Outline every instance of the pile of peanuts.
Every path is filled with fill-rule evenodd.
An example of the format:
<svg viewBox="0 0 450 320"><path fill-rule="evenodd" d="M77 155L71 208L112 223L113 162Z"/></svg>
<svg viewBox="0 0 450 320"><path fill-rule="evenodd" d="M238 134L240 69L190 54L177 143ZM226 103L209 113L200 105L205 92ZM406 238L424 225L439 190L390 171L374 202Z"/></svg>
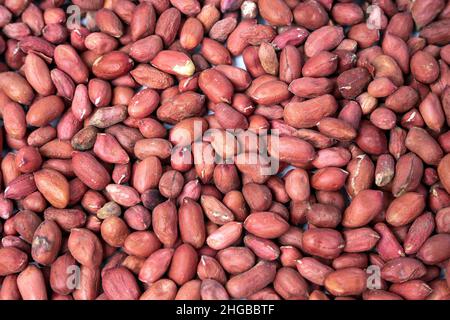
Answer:
<svg viewBox="0 0 450 320"><path fill-rule="evenodd" d="M0 115L3 121L0 142L2 148L0 202L0 300L172 300L280 299L323 300L365 299L450 300L450 103L450 2L445 0L265 0L0 0Z"/></svg>

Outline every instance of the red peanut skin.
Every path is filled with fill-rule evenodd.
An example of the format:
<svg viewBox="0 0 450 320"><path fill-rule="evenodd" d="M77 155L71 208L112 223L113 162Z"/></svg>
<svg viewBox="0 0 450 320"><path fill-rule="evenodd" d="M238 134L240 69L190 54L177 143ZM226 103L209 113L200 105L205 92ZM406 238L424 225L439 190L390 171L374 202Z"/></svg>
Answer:
<svg viewBox="0 0 450 320"><path fill-rule="evenodd" d="M276 271L276 268L274 264L270 262L260 262L255 266L251 269L231 279L227 282L226 287L228 291L233 298L243 298L247 297L265 287L266 285L274 280Z"/></svg>
<svg viewBox="0 0 450 320"><path fill-rule="evenodd" d="M11 275L4 278L2 283L2 287L0 290L0 296L1 300L20 300L21 296L17 285L17 275Z"/></svg>
<svg viewBox="0 0 450 320"><path fill-rule="evenodd" d="M384 223L379 223L375 225L374 229L379 233L381 237L377 244L376 248L378 252L384 260L390 260L394 258L400 257L405 255L404 251L392 232Z"/></svg>
<svg viewBox="0 0 450 320"><path fill-rule="evenodd" d="M17 285L21 296L23 300L47 300L47 294L45 284L44 276L41 270L35 266L31 265L24 270L20 273L17 279Z"/></svg>
<svg viewBox="0 0 450 320"><path fill-rule="evenodd" d="M308 287L306 281L299 275L295 269L286 267L283 267L277 271L277 274L274 280L274 288L277 293L284 299L289 300L306 300L308 297Z"/></svg>
<svg viewBox="0 0 450 320"><path fill-rule="evenodd" d="M325 279L325 286L333 295L338 296L343 296L356 295L360 294L365 290L366 286L366 279L367 275L363 270L356 268L347 268L339 270L330 273Z"/></svg>
<svg viewBox="0 0 450 320"><path fill-rule="evenodd" d="M448 173L448 170L450 166L450 156L446 155L440 162L438 168L438 173L442 183L447 192L450 192L450 177Z"/></svg>
<svg viewBox="0 0 450 320"><path fill-rule="evenodd" d="M194 277L198 260L198 256L197 253L193 247L187 244L183 244L176 249L173 256L172 261L170 268L168 272L169 277L179 285L183 285Z"/></svg>
<svg viewBox="0 0 450 320"><path fill-rule="evenodd" d="M426 269L424 265L418 260L410 258L403 257L388 261L383 267L382 271L382 278L391 282L396 283L400 283L411 280L419 278L426 274Z"/></svg>
<svg viewBox="0 0 450 320"><path fill-rule="evenodd" d="M103 281L103 288L109 300L136 300L140 295L140 291L138 287L137 283L132 273L122 266L121 268L113 268L107 271L102 277Z"/></svg>
<svg viewBox="0 0 450 320"><path fill-rule="evenodd" d="M23 252L18 249L14 248L1 248L2 258L2 267L0 270L2 275L5 276L19 272L26 268L26 265L28 261L27 255Z"/></svg>
<svg viewBox="0 0 450 320"><path fill-rule="evenodd" d="M231 274L238 274L246 271L252 267L255 263L255 256L251 250L247 248L243 247L230 247L225 249L221 250L217 253L217 257L219 261L227 272Z"/></svg>
<svg viewBox="0 0 450 320"><path fill-rule="evenodd" d="M199 205L190 198L185 198L179 210L178 215L179 223L180 235L184 242L190 244L197 249L203 246L206 239L205 228L202 209L200 205Z"/></svg>
<svg viewBox="0 0 450 320"><path fill-rule="evenodd" d="M180 287L175 298L175 300L200 300L201 296L200 292L201 288L202 281L198 280L192 280L187 282L182 286Z"/></svg>
<svg viewBox="0 0 450 320"><path fill-rule="evenodd" d="M407 224L414 220L417 216L421 214L425 207L425 200L423 196L419 194L415 193L406 193L399 197L392 202L388 208L386 212L386 221L394 226L402 226Z"/></svg>
<svg viewBox="0 0 450 320"><path fill-rule="evenodd" d="M229 222L215 230L209 234L206 240L207 245L211 248L215 250L219 250L224 249L237 242L241 236L242 232L242 223L236 222Z"/></svg>
<svg viewBox="0 0 450 320"><path fill-rule="evenodd" d="M405 254L412 254L417 252L423 244L433 231L435 227L435 222L431 213L429 212L422 215L418 217L413 223L409 229L403 245L405 250Z"/></svg>
<svg viewBox="0 0 450 320"><path fill-rule="evenodd" d="M70 254L66 254L57 258L51 267L50 272L50 285L53 291L59 294L66 295L70 294L74 290L67 286L68 280L69 275L67 273L68 267L75 265L75 260Z"/></svg>
<svg viewBox="0 0 450 320"><path fill-rule="evenodd" d="M418 280L413 280L399 284L394 284L390 287L390 291L397 294L401 296L407 300L421 300L425 298L430 294L432 290L427 284L422 281Z"/></svg>
<svg viewBox="0 0 450 320"><path fill-rule="evenodd" d="M170 248L162 249L156 251L149 256L145 261L139 273L139 280L143 282L150 283L154 282L163 276L163 275L167 270L169 266L173 256L174 250Z"/></svg>
<svg viewBox="0 0 450 320"><path fill-rule="evenodd" d="M373 190L364 190L359 193L353 200L349 207L348 207L344 213L343 222L342 222L344 226L352 228L364 226L374 219L383 209L382 204L383 196L382 192ZM374 206L368 210L367 209L366 204L369 202L374 203Z"/></svg>
<svg viewBox="0 0 450 320"><path fill-rule="evenodd" d="M363 252L372 249L377 243L380 238L380 236L377 232L370 228L365 227L363 228L350 229L343 232L343 236L345 240L345 244L344 251L347 252Z"/></svg>
<svg viewBox="0 0 450 320"><path fill-rule="evenodd" d="M296 261L296 266L301 275L308 280L317 285L324 285L325 277L330 273L334 271L332 268L322 263L314 258L309 257L305 257Z"/></svg>
<svg viewBox="0 0 450 320"><path fill-rule="evenodd" d="M450 241L450 237L446 234L437 234L427 239L417 254L417 257L425 263L430 264L436 264L445 261L448 257L449 253L447 249L449 245Z"/></svg>
<svg viewBox="0 0 450 320"><path fill-rule="evenodd" d="M260 237L269 239L276 238L280 236L288 230L289 226L286 221L281 218L280 216L270 212L255 212L248 216L244 224L244 228L255 235Z"/></svg>
<svg viewBox="0 0 450 320"><path fill-rule="evenodd" d="M161 242L169 247L173 246L177 240L178 234L178 227L177 229L178 222L177 211L175 206L172 201L168 201L159 205L154 209L152 217L152 223L153 229Z"/></svg>
<svg viewBox="0 0 450 320"><path fill-rule="evenodd" d="M247 247L251 249L258 258L263 259L269 261L273 261L279 258L280 254L280 250L276 243L270 240L250 235L244 236L244 243Z"/></svg>
<svg viewBox="0 0 450 320"><path fill-rule="evenodd" d="M450 40L450 5L443 0L376 0L369 3L325 0L223 0L73 1L86 18L74 25L63 1L0 0L0 114L5 129L0 141L4 155L0 160L0 300L244 300L449 300L450 205L450 90L449 86ZM369 266L381 268L381 286L377 289L368 288ZM70 286L72 267L79 282Z"/></svg>
<svg viewBox="0 0 450 320"><path fill-rule="evenodd" d="M332 229L325 228L308 229L303 235L302 242L302 249L306 252L315 255L317 255L323 258L330 259L336 258L342 251L344 247L344 241L341 235L336 231Z"/></svg>
<svg viewBox="0 0 450 320"><path fill-rule="evenodd" d="M106 170L93 156L87 153L75 153L72 158L72 165L75 173L84 183L90 187L95 190L101 190L105 188L108 183L110 179L109 173ZM86 168L92 168L92 172L87 173Z"/></svg>

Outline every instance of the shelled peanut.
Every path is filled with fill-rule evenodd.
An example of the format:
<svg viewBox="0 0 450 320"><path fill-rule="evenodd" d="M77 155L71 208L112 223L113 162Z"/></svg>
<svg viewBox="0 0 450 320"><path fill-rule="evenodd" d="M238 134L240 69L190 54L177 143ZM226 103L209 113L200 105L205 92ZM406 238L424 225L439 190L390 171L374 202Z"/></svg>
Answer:
<svg viewBox="0 0 450 320"><path fill-rule="evenodd" d="M369 0L365 2L322 0L101 0L45 1L0 0L0 115L3 120L0 199L0 299L108 300L215 299L279 299L450 300L450 289L450 2L442 0Z"/></svg>

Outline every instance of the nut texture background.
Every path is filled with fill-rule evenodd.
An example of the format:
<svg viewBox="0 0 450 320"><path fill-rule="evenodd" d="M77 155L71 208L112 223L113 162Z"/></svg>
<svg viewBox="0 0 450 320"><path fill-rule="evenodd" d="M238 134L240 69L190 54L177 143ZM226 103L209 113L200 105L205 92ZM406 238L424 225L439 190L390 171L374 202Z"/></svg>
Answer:
<svg viewBox="0 0 450 320"><path fill-rule="evenodd" d="M450 300L450 2L442 0L376 0L364 2L325 0L103 0L45 1L0 0L0 115L2 119L0 181L0 300L200 300L248 299L253 300L401 300Z"/></svg>

